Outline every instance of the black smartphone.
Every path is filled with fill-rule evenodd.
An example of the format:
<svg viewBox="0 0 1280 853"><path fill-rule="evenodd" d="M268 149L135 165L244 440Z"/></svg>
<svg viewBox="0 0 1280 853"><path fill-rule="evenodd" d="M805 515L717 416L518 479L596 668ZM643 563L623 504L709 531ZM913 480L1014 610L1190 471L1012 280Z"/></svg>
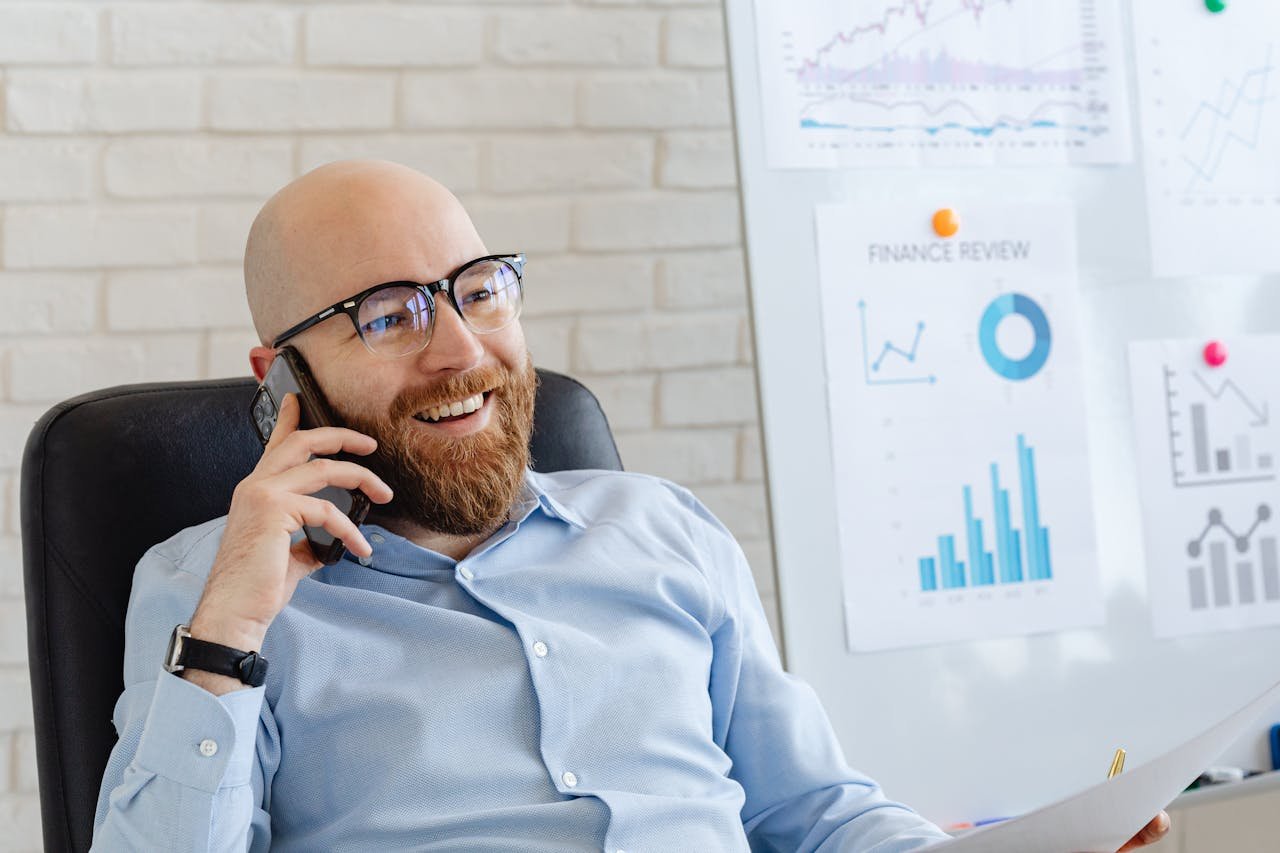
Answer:
<svg viewBox="0 0 1280 853"><path fill-rule="evenodd" d="M251 408L251 418L264 445L269 439L276 425L280 406L286 393L294 393L300 406L300 429L338 425L301 355L296 349L288 346L281 348L254 396ZM363 522L370 508L370 501L362 491L328 486L313 495L332 503L358 526ZM336 563L345 553L345 545L322 527L304 526L303 530L314 555L326 565Z"/></svg>

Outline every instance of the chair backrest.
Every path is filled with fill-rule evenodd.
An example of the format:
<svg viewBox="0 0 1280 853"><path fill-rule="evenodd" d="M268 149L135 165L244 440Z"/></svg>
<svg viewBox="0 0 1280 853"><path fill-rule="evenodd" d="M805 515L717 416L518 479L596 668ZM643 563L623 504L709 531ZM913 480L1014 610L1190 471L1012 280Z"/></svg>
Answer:
<svg viewBox="0 0 1280 853"><path fill-rule="evenodd" d="M29 648L45 850L88 850L98 790L115 737L111 716L121 690L125 615L135 564L148 548L188 526L225 514L235 485L251 471L262 448L249 419L250 402L256 386L252 378L122 386L86 394L55 406L37 423L26 445L21 476L22 533ZM540 369L531 450L535 470L622 469L606 418L593 394L575 380Z"/></svg>

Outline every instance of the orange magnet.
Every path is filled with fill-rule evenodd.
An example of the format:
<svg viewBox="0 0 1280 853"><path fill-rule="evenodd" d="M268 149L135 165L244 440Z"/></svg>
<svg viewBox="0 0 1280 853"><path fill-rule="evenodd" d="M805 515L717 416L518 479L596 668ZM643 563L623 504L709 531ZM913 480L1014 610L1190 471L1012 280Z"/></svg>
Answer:
<svg viewBox="0 0 1280 853"><path fill-rule="evenodd" d="M959 219L955 211L950 208L942 208L935 213L932 219L932 225L936 234L943 238L953 237L959 230Z"/></svg>

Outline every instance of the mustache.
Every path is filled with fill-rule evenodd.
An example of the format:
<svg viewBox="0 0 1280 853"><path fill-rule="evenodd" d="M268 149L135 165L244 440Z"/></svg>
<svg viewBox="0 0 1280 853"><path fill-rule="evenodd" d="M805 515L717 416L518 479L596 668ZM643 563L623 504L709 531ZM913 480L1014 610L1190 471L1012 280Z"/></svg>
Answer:
<svg viewBox="0 0 1280 853"><path fill-rule="evenodd" d="M428 408L470 397L485 391L498 390L508 382L507 371L487 365L462 374L450 376L419 388L406 389L396 396L389 408L389 414L393 420L409 417Z"/></svg>

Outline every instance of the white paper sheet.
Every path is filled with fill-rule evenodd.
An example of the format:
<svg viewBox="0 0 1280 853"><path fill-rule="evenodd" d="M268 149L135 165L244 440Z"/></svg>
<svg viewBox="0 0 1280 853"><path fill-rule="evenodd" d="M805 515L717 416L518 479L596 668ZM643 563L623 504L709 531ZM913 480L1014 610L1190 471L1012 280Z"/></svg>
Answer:
<svg viewBox="0 0 1280 853"><path fill-rule="evenodd" d="M961 232L948 241L932 233L929 208L908 204L822 205L816 210L829 410L849 648L858 652L1055 631L1100 624L1103 612L1094 536L1078 323L1074 213L1067 205L965 204Z"/></svg>
<svg viewBox="0 0 1280 853"><path fill-rule="evenodd" d="M963 836L926 847L932 853L1115 853L1251 726L1262 713L1280 700L1280 683L1268 691L1205 732L1157 758L1067 798L1013 820L985 827Z"/></svg>
<svg viewBox="0 0 1280 853"><path fill-rule="evenodd" d="M1157 276L1280 271L1280 243L1274 237L1280 224L1280 103L1275 95L1280 52L1280 4L1273 2L1232 3L1220 14L1212 14L1204 3L1139 0L1133 4L1152 261Z"/></svg>
<svg viewBox="0 0 1280 853"><path fill-rule="evenodd" d="M1127 162L1131 157L1119 9L1115 3L1096 0L1001 0L863 0L855 3L825 0L755 0L762 101L771 168L831 168L906 165L1028 165Z"/></svg>
<svg viewBox="0 0 1280 853"><path fill-rule="evenodd" d="M1276 503L1280 469L1280 423L1269 416L1280 403L1280 376L1274 368L1280 359L1280 335L1235 335L1222 339L1230 358L1218 368L1206 365L1202 352L1206 338L1134 341L1129 348L1136 453L1141 487L1149 603L1154 634L1161 638L1280 625L1280 504Z"/></svg>

